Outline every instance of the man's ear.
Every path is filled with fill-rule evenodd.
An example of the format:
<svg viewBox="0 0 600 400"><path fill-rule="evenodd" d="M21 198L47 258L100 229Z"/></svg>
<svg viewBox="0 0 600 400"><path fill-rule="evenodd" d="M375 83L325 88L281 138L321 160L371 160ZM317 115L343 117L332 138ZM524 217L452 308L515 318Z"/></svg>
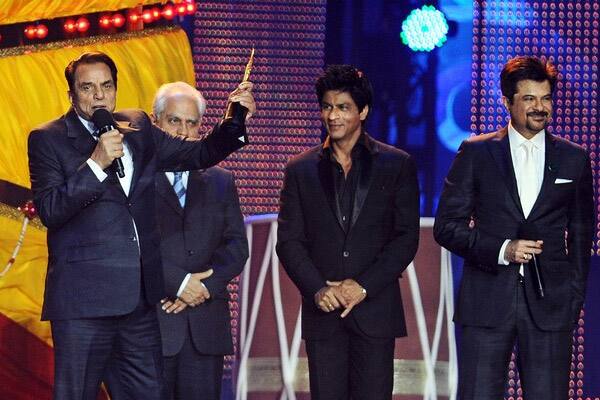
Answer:
<svg viewBox="0 0 600 400"><path fill-rule="evenodd" d="M152 113L149 114L149 115L152 122L152 123L157 124L157 120L158 120L156 116Z"/></svg>
<svg viewBox="0 0 600 400"><path fill-rule="evenodd" d="M74 97L73 93L69 90L67 92L69 100L69 103L72 105L74 105Z"/></svg>
<svg viewBox="0 0 600 400"><path fill-rule="evenodd" d="M505 107L508 112L511 104L510 100L505 96L502 96L502 102Z"/></svg>
<svg viewBox="0 0 600 400"><path fill-rule="evenodd" d="M369 112L369 106L367 105L365 105L359 115L360 116L360 120L363 121L366 119Z"/></svg>

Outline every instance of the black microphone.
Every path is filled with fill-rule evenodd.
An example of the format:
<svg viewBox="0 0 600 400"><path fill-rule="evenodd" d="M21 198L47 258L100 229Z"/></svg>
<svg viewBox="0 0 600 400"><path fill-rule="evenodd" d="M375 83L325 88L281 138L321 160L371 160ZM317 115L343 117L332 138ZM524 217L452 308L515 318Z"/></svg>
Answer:
<svg viewBox="0 0 600 400"><path fill-rule="evenodd" d="M103 108L100 108L93 112L92 120L98 129L98 134L99 136L111 130L116 128L116 123L111 113L107 110ZM115 170L119 178L123 178L125 175L124 167L121 158L116 158L113 162L112 166Z"/></svg>
<svg viewBox="0 0 600 400"><path fill-rule="evenodd" d="M537 259L536 254L531 254L532 257L528 265L531 271L532 278L535 290L539 298L544 298L545 294L544 285L540 271L540 266ZM526 240L533 240L535 241L540 239L539 231L535 227L528 223L524 223L519 227L518 238Z"/></svg>

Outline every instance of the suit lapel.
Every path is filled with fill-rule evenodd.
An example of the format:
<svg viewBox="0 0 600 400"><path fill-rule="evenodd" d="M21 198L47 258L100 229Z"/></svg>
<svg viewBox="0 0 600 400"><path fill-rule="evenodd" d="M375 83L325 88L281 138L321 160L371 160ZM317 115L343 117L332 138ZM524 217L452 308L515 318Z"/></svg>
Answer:
<svg viewBox="0 0 600 400"><path fill-rule="evenodd" d="M540 191L527 220L534 218L538 210L543 203L543 200L549 196L550 192L554 185L554 182L557 176L560 162L560 152L556 145L556 141L553 135L546 133L545 144L545 152L544 175Z"/></svg>
<svg viewBox="0 0 600 400"><path fill-rule="evenodd" d="M505 182L511 197L520 214L523 215L523 212L518 192L517 184L511 155L507 128L505 128L499 132L499 139L486 142L490 152Z"/></svg>
<svg viewBox="0 0 600 400"><path fill-rule="evenodd" d="M317 168L320 182L328 203L341 229L343 227L342 222L341 210L339 208L339 204L332 174L331 162L328 158L326 154L323 153L323 149L321 149L320 158Z"/></svg>
<svg viewBox="0 0 600 400"><path fill-rule="evenodd" d="M206 189L206 178L203 170L198 170L194 171L190 171L188 176L188 180L186 192L186 204L207 204L207 199L208 193Z"/></svg>
<svg viewBox="0 0 600 400"><path fill-rule="evenodd" d="M373 174L372 172L375 161L376 144L369 137L368 139L370 143L368 147L373 148L374 152L373 154L368 153L363 158L361 164L361 168L359 172L359 178L354 197L354 201L352 215L351 228L354 226L359 216L370 188Z"/></svg>
<svg viewBox="0 0 600 400"><path fill-rule="evenodd" d="M65 114L65 121L67 128L67 136L72 139L73 146L83 155L90 156L97 143L94 138L84 126L79 119L73 108L72 108Z"/></svg>
<svg viewBox="0 0 600 400"><path fill-rule="evenodd" d="M178 215L183 216L183 210L175 193L172 186L167 178L163 172L161 172L156 174L156 187L158 194L164 198L166 202ZM190 183L188 178L188 188L190 187Z"/></svg>

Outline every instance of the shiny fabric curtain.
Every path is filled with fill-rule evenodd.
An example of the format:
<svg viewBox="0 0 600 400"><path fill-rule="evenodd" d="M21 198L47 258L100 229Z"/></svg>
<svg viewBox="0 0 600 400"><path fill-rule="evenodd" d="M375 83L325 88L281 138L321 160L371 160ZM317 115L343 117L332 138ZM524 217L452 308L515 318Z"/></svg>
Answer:
<svg viewBox="0 0 600 400"><path fill-rule="evenodd" d="M104 11L113 11L121 9L130 8L140 5L162 3L166 3L166 0L96 0L74 1L44 0L0 0L0 25L3 25L35 20L93 13Z"/></svg>

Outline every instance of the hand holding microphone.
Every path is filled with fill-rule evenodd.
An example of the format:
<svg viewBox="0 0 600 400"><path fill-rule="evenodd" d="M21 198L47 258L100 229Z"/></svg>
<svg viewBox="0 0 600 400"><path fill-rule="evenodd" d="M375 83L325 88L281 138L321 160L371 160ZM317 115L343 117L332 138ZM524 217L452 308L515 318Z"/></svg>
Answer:
<svg viewBox="0 0 600 400"><path fill-rule="evenodd" d="M98 142L90 158L99 165L102 169L106 169L112 164L119 178L123 178L125 176L123 164L120 158L124 155L123 148L123 135L116 128L116 123L111 113L105 109L97 109L92 116L92 120L99 130L99 135Z"/></svg>

